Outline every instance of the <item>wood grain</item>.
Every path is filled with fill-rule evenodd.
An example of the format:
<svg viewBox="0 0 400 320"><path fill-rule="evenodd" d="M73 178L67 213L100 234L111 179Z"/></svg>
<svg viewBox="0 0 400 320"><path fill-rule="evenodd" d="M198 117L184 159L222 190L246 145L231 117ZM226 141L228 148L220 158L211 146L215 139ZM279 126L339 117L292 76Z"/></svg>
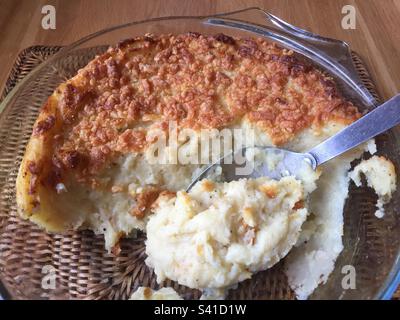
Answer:
<svg viewBox="0 0 400 320"><path fill-rule="evenodd" d="M2 88L18 52L31 45L65 45L77 40L83 36L113 25L159 16L178 15L202 15L235 10L251 6L259 6L297 26L325 36L340 39L349 43L352 49L356 50L366 62L383 98L387 99L400 91L400 64L398 60L400 52L400 21L400 0L257 0L223 0L217 1L183 0L120 0L116 1L98 0L73 0L65 1L43 0L0 0L0 57L2 64L0 71L0 87ZM56 6L57 18L57 30L44 30L41 26L41 7L47 3ZM356 30L344 30L341 26L342 13L341 8L347 4L355 5L357 12Z"/></svg>
<svg viewBox="0 0 400 320"><path fill-rule="evenodd" d="M154 17L175 15L204 15L237 10L253 6L257 6L266 10L299 27L324 36L344 40L363 58L382 97L386 100L400 91L400 65L399 61L400 51L400 0L239 0L222 0L216 1L184 0L80 0L0 0L0 59L1 63L0 74L0 93L3 88L14 61L19 52L25 48L34 45L66 45L96 31L115 25ZM57 30L44 30L41 26L41 8L47 4L55 5L57 15ZM342 7L348 4L355 6L357 13L356 29L345 30L341 27ZM400 289L395 296L400 297Z"/></svg>

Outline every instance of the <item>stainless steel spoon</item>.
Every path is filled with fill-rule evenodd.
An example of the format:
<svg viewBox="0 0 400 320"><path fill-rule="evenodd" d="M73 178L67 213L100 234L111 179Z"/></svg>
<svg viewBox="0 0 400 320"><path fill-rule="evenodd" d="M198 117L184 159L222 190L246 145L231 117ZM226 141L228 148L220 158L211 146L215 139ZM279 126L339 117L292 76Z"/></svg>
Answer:
<svg viewBox="0 0 400 320"><path fill-rule="evenodd" d="M255 147L266 153L272 153L280 159L279 163L272 168L267 163L263 163L259 166L254 167L251 171L244 174L238 170L241 166L234 160L236 154L232 153L223 157L203 170L197 177L193 179L187 190L188 191L200 180L209 177L217 170L222 170L223 181L227 182L244 178L255 178L265 176L276 179L286 175L292 175L297 176L306 166L310 167L314 170L320 165L332 159L388 130L400 123L400 93L336 134L305 153L299 153L272 147ZM237 152L243 155L247 148L243 148Z"/></svg>

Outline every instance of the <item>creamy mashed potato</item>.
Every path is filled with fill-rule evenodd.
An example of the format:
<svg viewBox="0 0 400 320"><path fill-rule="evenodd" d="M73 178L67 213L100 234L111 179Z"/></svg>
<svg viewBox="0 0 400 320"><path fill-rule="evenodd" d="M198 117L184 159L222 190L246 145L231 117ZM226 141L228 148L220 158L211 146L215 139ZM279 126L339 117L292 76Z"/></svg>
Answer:
<svg viewBox="0 0 400 320"><path fill-rule="evenodd" d="M131 295L130 300L183 300L172 287L164 287L158 290L154 290L148 287L140 287Z"/></svg>
<svg viewBox="0 0 400 320"><path fill-rule="evenodd" d="M309 209L312 214L303 227L303 231L296 246L284 261L289 284L294 291L298 299L307 299L321 283L325 283L335 266L335 261L343 249L342 237L343 233L343 209L348 193L349 178L348 173L351 167L350 163L361 156L363 152L376 152L375 142L372 140L367 143L325 163L320 169L322 173L318 181L316 190L309 197ZM299 147L308 149L320 142L319 137L306 134L302 138L300 146L293 145L293 149L297 151Z"/></svg>
<svg viewBox="0 0 400 320"><path fill-rule="evenodd" d="M196 184L189 193L180 190L175 197L167 196L161 197L157 202L155 212L149 219L147 226L146 252L148 256L146 263L155 270L158 283L168 278L191 288L206 289L215 289L228 288L250 277L255 272L269 268L285 256L297 241L303 224L309 213L304 206L306 194L301 182L292 177L285 177L278 181L264 177L255 179L243 179L226 183L216 183L206 179Z"/></svg>
<svg viewBox="0 0 400 320"><path fill-rule="evenodd" d="M101 177L110 187L103 191L101 190L91 191L88 195L91 201L96 206L92 209L96 212L88 212L84 227L88 226L98 234L104 234L106 244L106 248L112 248L118 241L121 235L129 235L133 230L137 229L144 230L147 222L150 211L147 207L143 215L133 214L132 209L138 205L138 200L141 194L145 194L146 190L150 190L154 189L154 195L153 200L156 199L160 190L164 190L177 191L185 188L190 182L192 178L192 173L197 166L195 165L188 165L184 166L175 164L149 164L148 160L145 155L133 155L131 154L119 159L119 164L110 170L106 170ZM109 188L114 192L107 192Z"/></svg>
<svg viewBox="0 0 400 320"><path fill-rule="evenodd" d="M251 147L246 149L246 160L258 175L265 175L265 171L262 169L264 168L268 169L269 172L273 172L277 173L281 176L289 175L291 173L287 171L287 168L284 168L286 172L280 172L278 166L281 161L283 161L285 151L279 151L275 152L275 148L269 148ZM317 186L317 181L321 173L320 167L314 171L311 166L308 162L304 161L301 165L299 162L295 172L296 176L302 183L306 193L309 194L315 190Z"/></svg>
<svg viewBox="0 0 400 320"><path fill-rule="evenodd" d="M383 157L374 156L369 159L361 161L349 174L350 178L354 181L357 186L361 186L361 173L365 176L369 187L373 188L378 196L377 205L377 210L375 213L375 217L382 218L384 215L384 204L389 202L392 196L392 194L396 189L396 174L394 165L391 161Z"/></svg>
<svg viewBox="0 0 400 320"><path fill-rule="evenodd" d="M304 130L318 131L328 123L349 124L360 116L357 108L339 95L332 80L318 70L300 60L292 51L281 48L260 38L248 39L233 38L225 35L205 35L189 33L177 35L149 35L123 41L92 60L73 77L59 85L43 106L36 122L20 168L16 185L17 201L20 215L35 222L50 232L64 232L80 228L91 229L105 234L107 250L116 244L121 235L128 235L132 229L144 229L149 206L142 206L139 200L155 198L155 190L147 190L156 187L177 190L190 179L195 166L186 166L181 160L178 166L154 168L147 155L153 141L147 137L157 128L163 130L172 122L176 122L179 131L209 129L221 130L244 127L256 128L261 145L283 144L294 139ZM193 143L184 146L188 155L195 155Z"/></svg>

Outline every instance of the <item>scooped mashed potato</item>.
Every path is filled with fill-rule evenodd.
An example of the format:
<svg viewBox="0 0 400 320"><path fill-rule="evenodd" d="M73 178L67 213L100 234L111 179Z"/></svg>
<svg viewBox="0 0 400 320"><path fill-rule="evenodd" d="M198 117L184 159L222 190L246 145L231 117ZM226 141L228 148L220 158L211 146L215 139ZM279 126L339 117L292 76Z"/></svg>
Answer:
<svg viewBox="0 0 400 320"><path fill-rule="evenodd" d="M373 188L378 196L377 205L377 210L375 213L375 217L382 218L384 215L384 204L390 201L392 194L396 188L396 175L394 166L392 162L383 157L374 156L367 160L364 160L349 173L350 178L354 181L357 186L361 186L361 174L362 172L365 176L369 187Z"/></svg>
<svg viewBox="0 0 400 320"><path fill-rule="evenodd" d="M167 287L162 288L158 290L154 290L148 287L140 287L131 295L130 300L183 300L176 292L173 288Z"/></svg>
<svg viewBox="0 0 400 320"><path fill-rule="evenodd" d="M156 205L155 212L150 218L147 227L146 252L148 256L146 263L155 270L158 283L168 278L188 287L202 289L215 289L228 288L250 277L255 272L269 268L285 256L296 242L299 236L302 224L307 219L308 211L305 207L306 194L301 181L289 176L277 181L265 177L256 179L243 179L226 183L218 183L205 179L196 184L189 193L180 190L176 196L166 195L160 197Z"/></svg>

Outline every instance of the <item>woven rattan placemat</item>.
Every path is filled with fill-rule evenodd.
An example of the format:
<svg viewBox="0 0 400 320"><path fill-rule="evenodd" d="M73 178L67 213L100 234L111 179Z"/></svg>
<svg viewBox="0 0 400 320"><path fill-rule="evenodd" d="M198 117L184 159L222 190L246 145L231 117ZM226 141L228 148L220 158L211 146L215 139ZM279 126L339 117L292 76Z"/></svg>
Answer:
<svg viewBox="0 0 400 320"><path fill-rule="evenodd" d="M16 245L14 240L28 238L28 242L20 244L28 246L20 248L18 253L11 252L5 257L0 254L0 276L4 282L0 287L13 288L14 298L26 299L31 296L47 298L61 298L110 299L127 298L130 294L135 281L146 278L146 270L142 268L133 268L132 263L138 259L144 259L144 253L141 246L131 241L122 244L127 246L120 256L115 257L105 253L100 241L100 246L94 246L95 236L89 232L72 233L65 235L50 235L46 238L43 231L14 215L6 220L8 232L0 234L0 242ZM4 89L0 97L1 102L10 90L34 68L61 49L61 47L33 46L22 51L18 56L8 78ZM42 277L36 277L42 273L36 271L34 261L36 259L41 259L41 266L45 261L51 261L57 269L57 275L61 283L59 291L48 296L38 293L36 284L41 284ZM364 64L359 56L353 52L352 57L357 69L364 84L379 101L374 84ZM394 295L394 299L400 299L400 287ZM29 241L34 244L35 253L29 246ZM26 285L23 277L31 277ZM38 247L42 248L40 255L36 251ZM12 269L19 267L18 273ZM21 275L16 278L15 274Z"/></svg>

